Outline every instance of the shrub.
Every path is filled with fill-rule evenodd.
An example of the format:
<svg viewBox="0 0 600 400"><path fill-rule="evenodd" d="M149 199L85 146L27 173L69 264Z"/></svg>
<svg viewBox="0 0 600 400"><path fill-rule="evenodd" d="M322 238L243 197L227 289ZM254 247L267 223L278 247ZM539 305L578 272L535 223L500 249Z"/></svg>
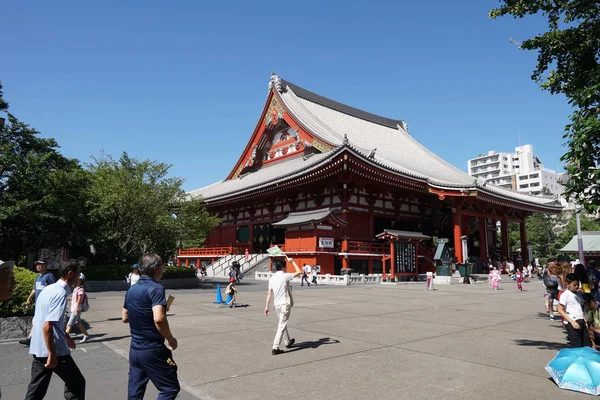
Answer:
<svg viewBox="0 0 600 400"><path fill-rule="evenodd" d="M84 272L86 280L90 281L95 280L95 281L102 280L124 280L127 275L131 272L131 265L102 265L100 266L89 266L85 268ZM166 267L162 279L172 279L191 278L196 277L196 272L193 268L181 267Z"/></svg>
<svg viewBox="0 0 600 400"><path fill-rule="evenodd" d="M7 317L18 316L33 315L34 307L25 308L25 304L28 297L32 290L37 273L24 268L14 267L15 278L17 283L11 299L1 304L0 305L0 317Z"/></svg>

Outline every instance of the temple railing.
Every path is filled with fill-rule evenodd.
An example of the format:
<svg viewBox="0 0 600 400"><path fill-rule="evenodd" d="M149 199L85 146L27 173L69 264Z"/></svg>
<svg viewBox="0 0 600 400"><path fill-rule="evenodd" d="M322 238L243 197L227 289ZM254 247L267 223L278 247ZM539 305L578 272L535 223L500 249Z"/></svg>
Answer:
<svg viewBox="0 0 600 400"><path fill-rule="evenodd" d="M382 254L389 253L389 244L384 243L380 243L359 241L347 241L347 247L346 252L349 253L375 254Z"/></svg>
<svg viewBox="0 0 600 400"><path fill-rule="evenodd" d="M239 255L244 254L245 250L249 247L247 244L223 246L208 246L201 248L194 248L180 249L178 253L178 257L192 257L213 256L217 257L222 256L233 254Z"/></svg>

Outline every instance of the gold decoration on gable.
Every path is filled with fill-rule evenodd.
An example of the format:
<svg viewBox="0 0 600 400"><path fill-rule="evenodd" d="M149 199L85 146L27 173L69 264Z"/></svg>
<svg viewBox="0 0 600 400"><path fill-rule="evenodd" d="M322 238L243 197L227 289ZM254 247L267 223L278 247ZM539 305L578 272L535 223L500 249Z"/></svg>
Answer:
<svg viewBox="0 0 600 400"><path fill-rule="evenodd" d="M279 120L283 118L284 113L284 109L275 97L273 97L265 115L265 124L268 126L277 124Z"/></svg>
<svg viewBox="0 0 600 400"><path fill-rule="evenodd" d="M314 139L312 143L312 147L322 152L328 151L331 148L321 141L317 139Z"/></svg>

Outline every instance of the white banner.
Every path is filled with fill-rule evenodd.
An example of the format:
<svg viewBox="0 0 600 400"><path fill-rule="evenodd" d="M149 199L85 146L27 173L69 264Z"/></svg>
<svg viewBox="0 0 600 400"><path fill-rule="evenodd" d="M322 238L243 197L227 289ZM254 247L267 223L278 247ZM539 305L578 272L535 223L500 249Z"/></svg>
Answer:
<svg viewBox="0 0 600 400"><path fill-rule="evenodd" d="M323 248L333 248L334 246L334 238L324 238L320 237L319 239L319 243L318 247Z"/></svg>

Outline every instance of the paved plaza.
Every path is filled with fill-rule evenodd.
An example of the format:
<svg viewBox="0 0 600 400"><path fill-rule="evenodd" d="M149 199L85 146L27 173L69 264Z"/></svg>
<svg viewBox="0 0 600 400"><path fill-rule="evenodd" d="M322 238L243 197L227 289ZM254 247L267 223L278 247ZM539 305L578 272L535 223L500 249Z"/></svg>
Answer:
<svg viewBox="0 0 600 400"><path fill-rule="evenodd" d="M292 311L289 329L298 346L274 357L270 351L276 328L276 315L263 316L266 282L248 280L239 286L238 302L249 306L231 309L213 304L215 293L212 281L195 290L167 290L177 298L169 314L170 326L180 345L174 353L183 389L179 399L401 399L487 399L584 399L587 395L558 389L543 368L564 345L565 336L559 322L549 321L544 312L542 282L525 283L525 292L517 292L515 283L504 278L498 291L492 291L487 284L437 286L433 292L426 292L424 284L354 286L348 287L304 287L294 284L295 305ZM128 336L128 327L119 320L125 292L89 293L91 309L84 315L94 339L74 350L74 357L87 379L87 400L126 399ZM14 342L0 343L1 370L0 381L4 399L23 399L29 376L30 359L26 348ZM62 399L62 381L55 375L47 399ZM149 383L146 399L156 398L156 389Z"/></svg>

